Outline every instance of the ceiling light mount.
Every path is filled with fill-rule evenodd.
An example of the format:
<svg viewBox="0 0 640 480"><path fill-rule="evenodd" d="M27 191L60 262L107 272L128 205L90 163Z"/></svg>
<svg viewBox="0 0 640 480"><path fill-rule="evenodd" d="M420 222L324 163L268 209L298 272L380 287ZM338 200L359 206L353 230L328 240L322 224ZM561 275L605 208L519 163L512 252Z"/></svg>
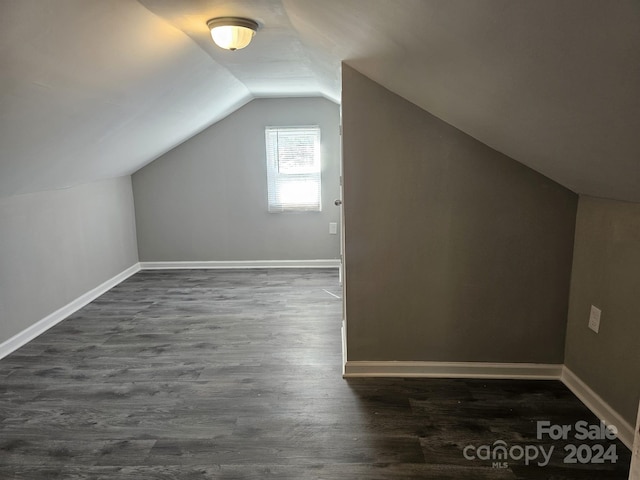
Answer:
<svg viewBox="0 0 640 480"><path fill-rule="evenodd" d="M210 30L214 42L221 48L233 51L244 48L249 44L259 27L258 23L250 19L239 17L220 17L207 20L207 25Z"/></svg>

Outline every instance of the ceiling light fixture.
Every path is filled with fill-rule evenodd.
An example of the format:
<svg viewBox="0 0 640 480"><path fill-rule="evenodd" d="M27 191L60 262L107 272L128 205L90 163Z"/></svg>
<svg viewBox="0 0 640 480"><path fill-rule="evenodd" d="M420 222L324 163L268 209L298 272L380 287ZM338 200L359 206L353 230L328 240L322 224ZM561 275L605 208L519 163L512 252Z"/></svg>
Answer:
<svg viewBox="0 0 640 480"><path fill-rule="evenodd" d="M207 25L210 29L213 40L219 47L232 51L244 48L250 43L258 28L258 23L250 19L235 17L219 17L207 21Z"/></svg>

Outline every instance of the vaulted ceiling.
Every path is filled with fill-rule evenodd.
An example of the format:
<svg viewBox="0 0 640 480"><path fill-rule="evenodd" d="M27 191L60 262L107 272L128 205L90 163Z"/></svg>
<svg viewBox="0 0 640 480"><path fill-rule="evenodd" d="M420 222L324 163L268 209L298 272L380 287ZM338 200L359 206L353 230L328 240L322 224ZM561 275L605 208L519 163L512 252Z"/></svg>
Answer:
<svg viewBox="0 0 640 480"><path fill-rule="evenodd" d="M474 137L577 192L597 196L640 202L640 2L636 0L522 0L226 0L0 0L0 196L62 187L131 173L256 97L278 96L321 96L340 101L340 64L342 60L376 81ZM213 46L205 20L225 15L248 16L262 25L250 47L234 53Z"/></svg>

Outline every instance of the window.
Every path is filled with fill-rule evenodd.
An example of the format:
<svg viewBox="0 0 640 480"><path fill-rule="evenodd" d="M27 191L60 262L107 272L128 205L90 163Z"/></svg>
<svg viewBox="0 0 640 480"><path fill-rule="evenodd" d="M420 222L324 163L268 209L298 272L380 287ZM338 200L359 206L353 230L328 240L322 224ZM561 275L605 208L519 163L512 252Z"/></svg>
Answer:
<svg viewBox="0 0 640 480"><path fill-rule="evenodd" d="M269 127L265 128L268 190L268 212L306 212L313 211L317 212L321 210L321 170L320 147L320 126L303 126L299 127Z"/></svg>

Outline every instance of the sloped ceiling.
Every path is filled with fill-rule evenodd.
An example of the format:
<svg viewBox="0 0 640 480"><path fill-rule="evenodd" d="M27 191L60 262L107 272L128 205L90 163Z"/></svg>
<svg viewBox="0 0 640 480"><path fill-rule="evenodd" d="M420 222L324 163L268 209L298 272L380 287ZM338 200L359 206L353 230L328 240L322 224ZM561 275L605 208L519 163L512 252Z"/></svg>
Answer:
<svg viewBox="0 0 640 480"><path fill-rule="evenodd" d="M640 3L636 0L556 0L552 2L497 0L311 0L0 0L0 196L67 186L96 179L131 173L255 97L319 95L338 101L340 61L344 61L376 81L483 142L546 175L578 193L640 202ZM249 16L262 25L250 47L238 52L221 51L212 44L205 22L209 18L228 15Z"/></svg>

